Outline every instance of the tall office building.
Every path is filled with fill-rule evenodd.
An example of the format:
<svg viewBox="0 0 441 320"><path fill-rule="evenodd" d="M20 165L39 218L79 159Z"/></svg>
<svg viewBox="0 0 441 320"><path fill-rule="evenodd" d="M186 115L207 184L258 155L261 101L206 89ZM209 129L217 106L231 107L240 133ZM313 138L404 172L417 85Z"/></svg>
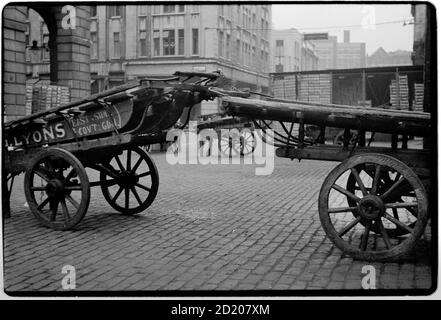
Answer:
<svg viewBox="0 0 441 320"><path fill-rule="evenodd" d="M268 92L269 80L271 5L245 4L220 5L214 4L166 4L164 5L114 5L110 6L100 5L91 7L90 49L91 61L92 92L101 91L138 77L171 75L176 71L194 71L209 72L221 70L234 87L247 88L257 91ZM29 18L31 34L28 41L38 40L40 48L44 41L44 24L41 19ZM39 61L33 61L33 71L38 64L40 70L44 69L44 50ZM216 112L216 105L206 104L207 108L202 108L202 113Z"/></svg>

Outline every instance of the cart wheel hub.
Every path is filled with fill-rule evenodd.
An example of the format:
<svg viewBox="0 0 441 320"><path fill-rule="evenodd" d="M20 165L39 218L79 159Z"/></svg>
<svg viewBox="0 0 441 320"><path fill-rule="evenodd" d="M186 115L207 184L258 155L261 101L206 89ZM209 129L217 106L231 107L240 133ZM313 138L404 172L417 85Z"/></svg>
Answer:
<svg viewBox="0 0 441 320"><path fill-rule="evenodd" d="M46 192L49 197L57 197L63 194L64 190L64 186L62 182L58 179L53 179L49 181L45 188Z"/></svg>
<svg viewBox="0 0 441 320"><path fill-rule="evenodd" d="M130 173L131 172L124 172L121 177L121 184L124 185L129 186L133 185L138 182L139 178L135 175Z"/></svg>
<svg viewBox="0 0 441 320"><path fill-rule="evenodd" d="M383 201L378 196L372 195L368 195L364 197L363 197L358 204L358 210L361 217L368 220L373 220L381 216L382 216L385 211L385 207Z"/></svg>

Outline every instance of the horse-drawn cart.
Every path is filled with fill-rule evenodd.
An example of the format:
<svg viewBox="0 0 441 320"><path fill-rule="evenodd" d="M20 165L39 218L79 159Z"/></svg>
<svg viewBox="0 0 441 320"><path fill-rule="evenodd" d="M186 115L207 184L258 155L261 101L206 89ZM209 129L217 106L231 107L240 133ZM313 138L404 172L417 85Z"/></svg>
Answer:
<svg viewBox="0 0 441 320"><path fill-rule="evenodd" d="M429 217L428 208L428 189L431 179L430 165L431 151L427 149L410 149L405 143L398 149L399 136L411 137L429 137L432 133L430 114L422 112L318 104L274 99L260 100L223 96L223 108L228 115L253 119L255 126L263 131L263 138L272 133L272 140L277 148L276 153L279 157L333 161L342 161L327 176L321 188L318 201L320 221L327 235L337 247L345 253L360 259L369 260L384 260L403 255L414 247L424 231ZM326 127L344 128L346 137L342 146L326 144L324 137ZM370 145L372 141L367 142L366 135L369 131L372 140L376 132L391 134L391 147ZM307 128L310 124L318 127L319 134L313 137L307 135ZM279 122L279 130L269 131L268 121ZM355 140L351 133L354 129L357 133Z"/></svg>
<svg viewBox="0 0 441 320"><path fill-rule="evenodd" d="M70 229L80 222L88 208L90 197L90 187L100 186L105 199L115 210L127 214L139 213L149 207L157 195L159 181L158 172L152 159L140 146L165 141L165 131L177 122L186 107L190 107L204 99L204 87L214 84L219 75L207 73L187 73L177 72L174 76L167 79L144 79L120 86L63 106L34 114L5 124L4 129L4 145L3 190L3 208L5 216L9 215L9 198L14 177L24 171L24 189L27 202L31 211L41 223L53 229L62 230ZM89 181L85 167L99 171L98 181Z"/></svg>

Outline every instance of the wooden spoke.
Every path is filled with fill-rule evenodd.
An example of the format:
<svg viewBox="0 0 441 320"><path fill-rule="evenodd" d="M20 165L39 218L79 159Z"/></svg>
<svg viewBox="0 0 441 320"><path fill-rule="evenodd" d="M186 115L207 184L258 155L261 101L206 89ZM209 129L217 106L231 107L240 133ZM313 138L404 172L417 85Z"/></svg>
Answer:
<svg viewBox="0 0 441 320"><path fill-rule="evenodd" d="M78 211L79 205L76 200L73 199L70 195L66 194L65 193L65 197Z"/></svg>
<svg viewBox="0 0 441 320"><path fill-rule="evenodd" d="M72 169L68 174L65 179L67 181L68 181L72 178L75 177L76 173L76 171L73 167Z"/></svg>
<svg viewBox="0 0 441 320"><path fill-rule="evenodd" d="M358 172L355 168L351 168L351 172L354 177L356 180L360 189L362 192L363 196L366 196L368 194L364 185L360 177Z"/></svg>
<svg viewBox="0 0 441 320"><path fill-rule="evenodd" d="M136 186L145 190L149 192L151 191L151 189L147 187L142 185L143 184L137 183L135 183L135 187Z"/></svg>
<svg viewBox="0 0 441 320"><path fill-rule="evenodd" d="M397 203L389 203L385 204L385 207L388 208L396 209L401 208L411 208L419 206L417 202L399 202Z"/></svg>
<svg viewBox="0 0 441 320"><path fill-rule="evenodd" d="M71 186L65 186L64 188L65 190L76 191L81 191L82 189L83 188L79 185L73 185Z"/></svg>
<svg viewBox="0 0 441 320"><path fill-rule="evenodd" d="M39 167L39 168L34 170L35 173L40 177L47 182L50 182L48 181L52 179L51 178L49 174L46 169L42 168L44 167Z"/></svg>
<svg viewBox="0 0 441 320"><path fill-rule="evenodd" d="M46 189L46 187L44 186L34 186L30 188L32 191L45 191Z"/></svg>
<svg viewBox="0 0 441 320"><path fill-rule="evenodd" d="M384 201L402 184L405 180L402 176L398 181L394 182L394 183L384 194L379 197Z"/></svg>
<svg viewBox="0 0 441 320"><path fill-rule="evenodd" d="M58 200L53 199L55 200L50 201L50 209L51 213L50 217L50 221L55 221L57 212L58 210Z"/></svg>
<svg viewBox="0 0 441 320"><path fill-rule="evenodd" d="M138 168L142 161L143 160L142 157L139 157L138 161L136 162L131 171L131 173L133 173L134 174Z"/></svg>
<svg viewBox="0 0 441 320"><path fill-rule="evenodd" d="M131 186L130 189L134 195L140 206L141 204L142 206L142 202L140 198L138 193L137 192L135 187L133 186Z"/></svg>
<svg viewBox="0 0 441 320"><path fill-rule="evenodd" d="M125 170L121 161L118 155L117 156L116 154L115 159L117 163L119 168L120 168L121 172L124 172Z"/></svg>
<svg viewBox="0 0 441 320"><path fill-rule="evenodd" d="M61 204L63 215L63 217L66 222L70 220L70 216L69 215L67 206L64 198L62 198L60 202Z"/></svg>
<svg viewBox="0 0 441 320"><path fill-rule="evenodd" d="M347 196L353 200L357 202L359 202L361 199L354 194L340 186L333 183L332 188Z"/></svg>
<svg viewBox="0 0 441 320"><path fill-rule="evenodd" d="M139 178L151 175L151 173L149 170L148 172L142 173L138 175L135 176L138 178Z"/></svg>
<svg viewBox="0 0 441 320"><path fill-rule="evenodd" d="M407 232L412 233L413 229L408 226L402 222L397 219L386 213L385 213L384 217L399 227L403 229L409 231Z"/></svg>
<svg viewBox="0 0 441 320"><path fill-rule="evenodd" d="M375 173L374 175L371 192L369 193L376 195L378 190L379 182L380 184L380 179L381 165L376 165Z"/></svg>
<svg viewBox="0 0 441 320"><path fill-rule="evenodd" d="M357 207L338 207L334 208L329 208L328 211L330 213L334 213L349 212L357 209Z"/></svg>
<svg viewBox="0 0 441 320"><path fill-rule="evenodd" d="M128 149L127 152L127 162L126 171L130 172L131 170L131 151L132 153L131 149Z"/></svg>
<svg viewBox="0 0 441 320"><path fill-rule="evenodd" d="M41 210L43 207L44 209L44 207L50 200L48 196L45 200L38 205L37 210Z"/></svg>
<svg viewBox="0 0 441 320"><path fill-rule="evenodd" d="M343 236L350 230L355 226L358 224L361 219L362 218L358 217L350 223L341 230L338 234L341 238Z"/></svg>
<svg viewBox="0 0 441 320"><path fill-rule="evenodd" d="M378 225L380 232L385 243L387 249L390 249L392 245L391 244L390 239L385 229L380 216L380 218L377 219L375 223Z"/></svg>
<svg viewBox="0 0 441 320"><path fill-rule="evenodd" d="M399 217L397 208L392 208L394 218L398 219L399 221Z"/></svg>
<svg viewBox="0 0 441 320"><path fill-rule="evenodd" d="M112 203L115 203L119 196L123 190L124 189L121 185L119 189L111 200Z"/></svg>
<svg viewBox="0 0 441 320"><path fill-rule="evenodd" d="M125 189L125 209L128 209L129 207L130 194L130 190L127 186Z"/></svg>
<svg viewBox="0 0 441 320"><path fill-rule="evenodd" d="M368 242L369 235L372 223L371 221L368 221L365 227L365 230L360 244L360 248L362 251L366 251Z"/></svg>

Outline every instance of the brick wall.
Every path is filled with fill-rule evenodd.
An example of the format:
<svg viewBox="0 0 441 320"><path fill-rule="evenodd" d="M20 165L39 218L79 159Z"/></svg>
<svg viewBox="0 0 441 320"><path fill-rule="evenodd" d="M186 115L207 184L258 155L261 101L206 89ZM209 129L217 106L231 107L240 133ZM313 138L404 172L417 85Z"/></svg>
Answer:
<svg viewBox="0 0 441 320"><path fill-rule="evenodd" d="M26 111L25 106L26 85L25 64L25 34L26 26L24 22L26 15L26 7L22 6L6 6L3 11L3 31L4 33L3 44L3 100L2 111L4 116L4 120L7 121L15 119L25 115Z"/></svg>

